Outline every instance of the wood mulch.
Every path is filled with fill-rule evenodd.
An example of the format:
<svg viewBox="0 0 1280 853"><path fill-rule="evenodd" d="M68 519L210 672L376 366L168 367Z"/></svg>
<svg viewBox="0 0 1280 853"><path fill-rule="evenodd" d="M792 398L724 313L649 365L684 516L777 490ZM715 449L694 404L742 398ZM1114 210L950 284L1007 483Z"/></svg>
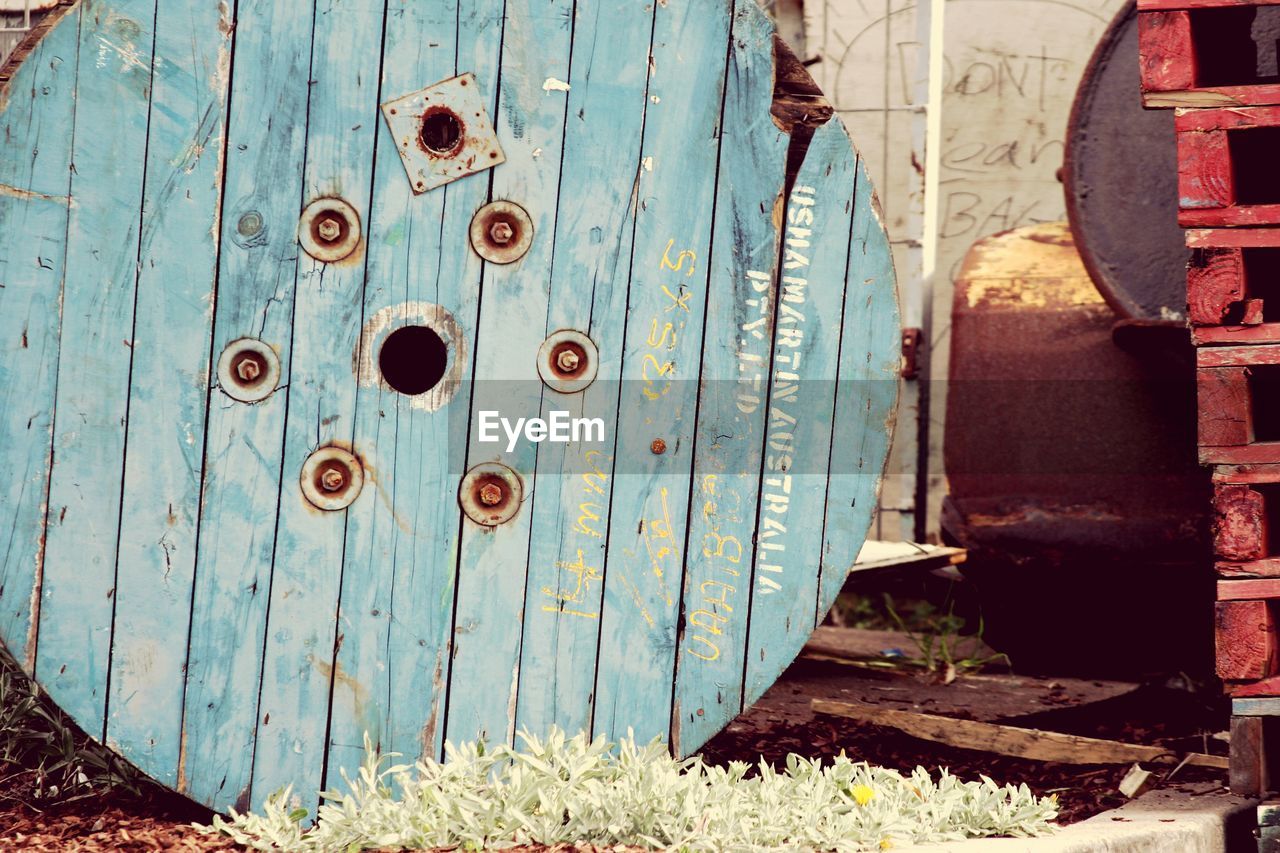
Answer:
<svg viewBox="0 0 1280 853"><path fill-rule="evenodd" d="M1186 691L1113 682L992 675L966 676L946 686L927 676L870 670L831 661L854 651L898 645L901 638L884 631L861 637L847 633L820 635L808 651L826 660L800 659L754 707L707 744L700 755L710 763L765 760L779 765L789 753L826 758L844 755L905 772L919 765L935 772L943 768L967 781L986 775L1002 783L1025 784L1038 795L1057 795L1064 825L1121 805L1125 800L1116 790L1126 766L1078 766L1029 761L920 741L892 729L811 714L811 698L878 703L888 707L1012 724L1137 743L1161 744L1180 751L1225 752L1225 744L1208 735L1225 727L1226 718L1220 706L1208 706ZM227 851L241 849L222 838L197 833L191 822L209 823L212 813L173 794L149 788L140 799L118 794L39 808L29 802L30 779L0 770L0 849L43 851ZM1184 766L1165 786L1221 780L1222 772Z"/></svg>

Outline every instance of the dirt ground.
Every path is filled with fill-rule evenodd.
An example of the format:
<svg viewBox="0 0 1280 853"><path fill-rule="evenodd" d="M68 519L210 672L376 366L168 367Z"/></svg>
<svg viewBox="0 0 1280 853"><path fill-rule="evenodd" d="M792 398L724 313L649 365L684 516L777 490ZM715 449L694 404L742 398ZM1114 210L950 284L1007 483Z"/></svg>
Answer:
<svg viewBox="0 0 1280 853"><path fill-rule="evenodd" d="M947 685L922 675L851 665L840 661L902 647L906 638L887 632L853 632L822 628L806 653L751 710L706 745L701 754L710 764L733 760L781 762L791 751L813 757L833 757L840 754L907 772L919 764L933 771L944 768L964 780L986 775L1000 782L1025 783L1038 795L1056 794L1061 808L1060 823L1072 823L1124 802L1116 788L1127 767L1053 764L998 756L921 741L890 729L812 714L808 703L814 698L864 702L891 707L1142 743L1167 745L1172 749L1225 754L1225 744L1210 735L1226 726L1221 708L1208 706L1185 690L1114 682L1024 677L1007 674L966 675ZM148 790L141 799L118 796L39 808L29 802L23 772L0 768L0 849L41 851L218 851L239 849L228 842L193 831L191 822L208 823L212 813L160 789ZM1223 772L1185 767L1163 785L1220 780Z"/></svg>

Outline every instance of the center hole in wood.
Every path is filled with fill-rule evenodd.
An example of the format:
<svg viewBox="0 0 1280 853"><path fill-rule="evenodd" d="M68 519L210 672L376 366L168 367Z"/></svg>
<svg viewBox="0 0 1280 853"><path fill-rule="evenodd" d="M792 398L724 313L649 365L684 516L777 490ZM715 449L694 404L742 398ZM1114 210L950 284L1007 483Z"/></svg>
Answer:
<svg viewBox="0 0 1280 853"><path fill-rule="evenodd" d="M427 150L438 155L452 155L457 147L462 135L462 125L456 115L445 109L439 109L424 115L420 136L421 142Z"/></svg>
<svg viewBox="0 0 1280 853"><path fill-rule="evenodd" d="M379 354L379 367L384 380L396 391L408 395L424 394L438 385L445 375L448 364L448 347L436 331L426 326L406 326L391 333L383 344Z"/></svg>

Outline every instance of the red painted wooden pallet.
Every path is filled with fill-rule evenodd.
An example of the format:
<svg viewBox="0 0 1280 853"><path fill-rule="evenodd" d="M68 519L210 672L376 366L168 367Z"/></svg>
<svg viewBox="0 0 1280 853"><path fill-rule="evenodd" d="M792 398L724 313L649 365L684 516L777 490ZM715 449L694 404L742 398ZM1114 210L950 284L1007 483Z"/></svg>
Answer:
<svg viewBox="0 0 1280 853"><path fill-rule="evenodd" d="M1262 343L1280 343L1280 228L1251 229L1195 229L1186 231L1186 242L1192 253L1188 268L1187 287L1188 314L1194 343L1198 346Z"/></svg>
<svg viewBox="0 0 1280 853"><path fill-rule="evenodd" d="M1280 224L1280 177L1270 161L1280 140L1280 105L1181 111L1175 120L1178 142L1179 174L1179 223L1186 227L1263 226Z"/></svg>
<svg viewBox="0 0 1280 853"><path fill-rule="evenodd" d="M1257 19L1258 11L1253 6L1234 3L1190 3L1176 0L1172 3L1140 3L1139 25L1141 82L1145 107L1226 107L1280 103L1280 80L1261 76L1256 62L1254 34L1259 26L1270 30L1280 18L1268 14Z"/></svg>
<svg viewBox="0 0 1280 853"><path fill-rule="evenodd" d="M1197 382L1199 393L1199 437L1201 462L1207 464L1280 463L1280 367L1280 343L1254 346L1202 347L1197 351Z"/></svg>

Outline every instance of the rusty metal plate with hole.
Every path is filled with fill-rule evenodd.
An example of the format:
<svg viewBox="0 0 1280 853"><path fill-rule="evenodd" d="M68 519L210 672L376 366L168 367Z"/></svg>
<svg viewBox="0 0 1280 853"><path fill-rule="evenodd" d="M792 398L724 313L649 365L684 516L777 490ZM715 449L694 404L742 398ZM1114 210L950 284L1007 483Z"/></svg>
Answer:
<svg viewBox="0 0 1280 853"><path fill-rule="evenodd" d="M488 115L474 74L466 73L384 103L381 108L414 192L423 193L469 175L493 168L505 162L503 151Z"/></svg>
<svg viewBox="0 0 1280 853"><path fill-rule="evenodd" d="M891 255L866 169L839 119L754 0L598 1L546 0L293 0L277 3L81 0L55 10L0 102L0 460L12 476L0 479L0 638L76 723L162 783L215 809L250 808L288 784L306 802L360 765L368 741L409 758L441 754L445 741L511 741L520 729L660 738L682 756L695 751L776 681L830 607L867 533L892 430L902 355Z"/></svg>

